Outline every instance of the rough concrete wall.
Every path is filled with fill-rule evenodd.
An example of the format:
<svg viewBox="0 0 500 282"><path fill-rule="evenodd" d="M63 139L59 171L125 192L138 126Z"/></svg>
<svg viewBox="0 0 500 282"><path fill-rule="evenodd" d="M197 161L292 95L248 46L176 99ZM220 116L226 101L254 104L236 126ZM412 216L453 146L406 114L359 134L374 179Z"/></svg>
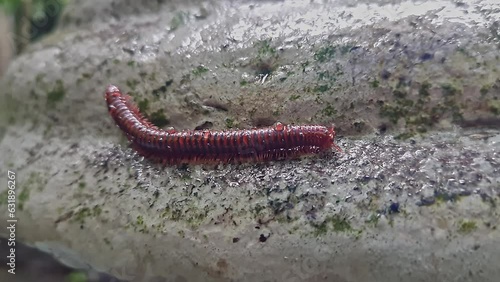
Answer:
<svg viewBox="0 0 500 282"><path fill-rule="evenodd" d="M7 16L4 12L2 8L0 8L0 39L1 37L0 44L0 77L2 77L6 70L12 58L14 50L13 49L13 43L11 39L12 31L11 21L9 20Z"/></svg>
<svg viewBox="0 0 500 282"><path fill-rule="evenodd" d="M0 84L0 171L13 170L19 175L19 238L51 253L70 266L88 265L132 281L482 281L497 281L500 274L496 261L500 261L499 197L500 193L500 133L498 127L500 89L498 49L499 1L380 1L379 6L371 1L240 1L191 2L182 4L172 1L73 1L56 33L31 47L13 62ZM108 115L102 92L110 82L118 85L141 105L141 109L158 124L189 130L202 125L216 129L258 126L278 120L288 123L335 123L341 132L338 142L345 152L301 160L252 165L160 167L134 154ZM0 201L0 222L6 221L6 206ZM0 199L6 196L6 186L0 186Z"/></svg>

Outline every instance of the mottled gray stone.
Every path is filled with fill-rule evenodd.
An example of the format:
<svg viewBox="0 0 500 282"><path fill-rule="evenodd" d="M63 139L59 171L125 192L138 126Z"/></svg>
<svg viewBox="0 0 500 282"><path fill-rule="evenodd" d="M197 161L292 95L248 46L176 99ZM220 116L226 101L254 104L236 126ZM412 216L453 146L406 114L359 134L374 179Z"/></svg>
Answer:
<svg viewBox="0 0 500 282"><path fill-rule="evenodd" d="M382 6L367 3L299 1L224 1L180 4L148 1L72 1L56 33L33 45L13 62L1 82L0 169L17 171L19 238L49 252L66 265L77 268L83 264L127 280L138 281L498 281L500 254L499 214L500 158L498 54L500 7L495 1L448 1L406 2L379 1ZM156 122L181 129L247 127L283 122L336 124L341 137L337 139L344 152L296 161L251 165L160 167L140 158L130 149L107 113L102 93L109 82L117 85L133 96ZM0 220L4 221L7 207L0 203Z"/></svg>

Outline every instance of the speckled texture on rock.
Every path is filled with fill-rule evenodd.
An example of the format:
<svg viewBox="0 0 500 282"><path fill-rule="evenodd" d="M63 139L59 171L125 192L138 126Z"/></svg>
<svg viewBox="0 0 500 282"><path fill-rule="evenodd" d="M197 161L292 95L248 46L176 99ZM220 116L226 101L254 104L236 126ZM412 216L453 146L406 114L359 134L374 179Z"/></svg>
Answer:
<svg viewBox="0 0 500 282"><path fill-rule="evenodd" d="M499 260L500 133L498 129L456 128L452 124L471 126L496 123L498 116L498 38L494 31L499 15L498 5L487 1L458 4L436 1L419 5L409 1L380 7L360 3L353 6L341 1L325 4L290 2L220 2L214 7L199 4L179 5L161 4L156 12L149 5L124 8L143 12L121 18L104 18L109 7L76 2L72 4L95 8L92 25L79 25L70 9L67 24L13 62L1 84L1 170L14 169L19 176L21 238L31 242L50 241L55 245L73 249L97 269L137 282L163 278L175 281L466 281L496 281L500 271L492 262ZM337 123L345 137L338 141L345 152L300 161L234 166L156 167L126 148L124 139L107 114L103 93L107 83L115 83L131 93L145 113L158 124L180 128L210 127L219 128L265 125L275 121L305 123ZM128 1L112 1L118 14ZM399 138L377 134L387 129ZM450 11L463 13L459 22ZM5 205L0 204L0 221L5 213ZM435 128L446 128L449 132L435 132ZM364 17L368 11L377 16ZM70 261L70 254L60 259Z"/></svg>

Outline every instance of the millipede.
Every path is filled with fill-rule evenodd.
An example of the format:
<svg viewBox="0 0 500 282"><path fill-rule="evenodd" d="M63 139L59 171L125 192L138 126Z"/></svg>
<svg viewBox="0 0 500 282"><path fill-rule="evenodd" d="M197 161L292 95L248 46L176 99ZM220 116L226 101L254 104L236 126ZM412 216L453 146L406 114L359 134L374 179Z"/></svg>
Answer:
<svg viewBox="0 0 500 282"><path fill-rule="evenodd" d="M109 113L119 128L124 132L132 147L141 155L151 160L165 164L211 163L218 162L222 163L241 162L257 162L272 161L296 158L301 156L317 154L334 148L340 152L342 151L334 142L336 134L334 127L329 127L318 125L287 125L277 122L271 127L237 130L186 130L180 131L170 128L164 130L159 128L146 119L133 102L131 97L122 93L115 85L109 85L106 90L105 95Z"/></svg>

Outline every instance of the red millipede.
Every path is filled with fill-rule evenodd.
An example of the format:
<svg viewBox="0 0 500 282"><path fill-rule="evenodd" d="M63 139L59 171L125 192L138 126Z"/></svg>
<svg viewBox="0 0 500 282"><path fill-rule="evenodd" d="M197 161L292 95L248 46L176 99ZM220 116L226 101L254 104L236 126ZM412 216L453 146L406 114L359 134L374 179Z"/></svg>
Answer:
<svg viewBox="0 0 500 282"><path fill-rule="evenodd" d="M333 148L342 151L334 142L336 133L333 126L329 127L314 125L293 126L277 123L271 127L255 129L218 131L206 130L188 130L177 132L172 128L165 130L158 128L144 117L128 95L124 95L115 85L109 85L106 90L105 97L109 112L119 128L125 133L133 148L140 154L147 158L166 164L229 162L270 161L286 159L323 152Z"/></svg>

